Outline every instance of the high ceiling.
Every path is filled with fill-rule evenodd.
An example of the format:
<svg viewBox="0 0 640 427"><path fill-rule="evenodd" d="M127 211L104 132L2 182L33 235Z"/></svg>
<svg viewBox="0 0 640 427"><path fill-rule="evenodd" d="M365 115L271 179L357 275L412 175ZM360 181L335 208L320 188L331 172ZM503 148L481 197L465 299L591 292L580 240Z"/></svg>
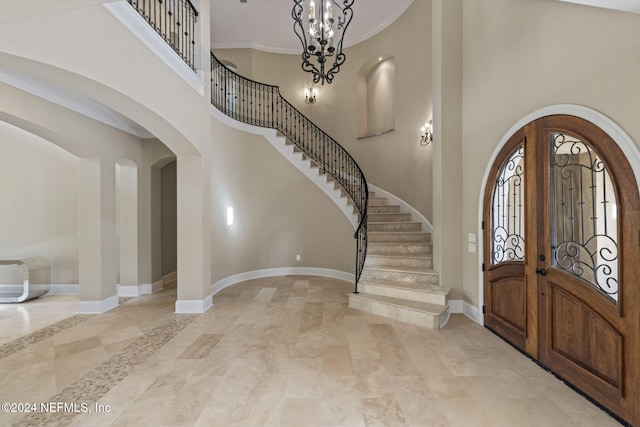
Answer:
<svg viewBox="0 0 640 427"><path fill-rule="evenodd" d="M581 4L591 6L616 10L636 13L640 14L640 0L559 0L562 1Z"/></svg>
<svg viewBox="0 0 640 427"><path fill-rule="evenodd" d="M298 53L300 49L300 42L293 30L292 8L294 4L294 0L247 0L246 4L238 0L219 0L211 3L212 48L246 48L250 47L275 53ZM381 31L397 19L411 4L414 0L355 0L353 8L354 17L347 31L344 42L346 47L359 43Z"/></svg>
<svg viewBox="0 0 640 427"><path fill-rule="evenodd" d="M291 12L294 0L248 0L244 3L239 0L218 0L211 3L211 40L213 48L253 48L276 53L299 53L300 43L293 31L293 22ZM345 47L354 45L374 35L395 21L411 4L414 0L354 0L354 17L345 37ZM640 13L640 0L559 0L568 2L629 12Z"/></svg>

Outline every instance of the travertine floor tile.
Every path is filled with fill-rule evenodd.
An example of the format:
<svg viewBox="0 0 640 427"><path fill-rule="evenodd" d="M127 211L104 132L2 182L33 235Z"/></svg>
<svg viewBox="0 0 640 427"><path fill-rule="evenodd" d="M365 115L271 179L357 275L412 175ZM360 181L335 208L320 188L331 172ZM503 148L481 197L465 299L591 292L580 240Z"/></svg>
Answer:
<svg viewBox="0 0 640 427"><path fill-rule="evenodd" d="M314 426L509 427L513 426L612 427L618 423L484 328L462 315L453 315L444 329L430 330L349 309L346 298L353 284L319 277L288 276L252 280L225 289L214 297L215 305L203 315L174 315L176 288L125 301L107 314L77 317L73 298L53 296L11 308L0 307L0 321L7 332L0 337L0 400L11 402L47 402L86 403L93 411L85 413L36 414L0 413L0 425L127 426L201 426L212 427ZM110 410L96 413L96 405Z"/></svg>

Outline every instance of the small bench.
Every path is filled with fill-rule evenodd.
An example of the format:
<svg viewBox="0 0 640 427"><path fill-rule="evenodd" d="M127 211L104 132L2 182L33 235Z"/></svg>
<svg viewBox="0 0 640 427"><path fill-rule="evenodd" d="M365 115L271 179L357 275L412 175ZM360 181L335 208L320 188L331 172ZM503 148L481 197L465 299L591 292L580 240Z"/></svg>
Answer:
<svg viewBox="0 0 640 427"><path fill-rule="evenodd" d="M33 257L16 260L0 260L0 303L19 303L39 297L49 292L51 285L51 279L50 264L47 258L43 257Z"/></svg>

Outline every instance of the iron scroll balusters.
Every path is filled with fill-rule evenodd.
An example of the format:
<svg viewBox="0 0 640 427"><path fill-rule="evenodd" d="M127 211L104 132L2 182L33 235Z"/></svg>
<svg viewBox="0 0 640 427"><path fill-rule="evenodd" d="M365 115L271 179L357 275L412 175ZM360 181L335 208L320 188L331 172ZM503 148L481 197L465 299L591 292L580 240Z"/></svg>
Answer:
<svg viewBox="0 0 640 427"><path fill-rule="evenodd" d="M344 36L353 16L353 8L354 0L344 0L340 2L333 0L318 0L318 6L316 7L314 0L309 0L309 6L305 9L303 4L306 0L294 0L294 5L292 11L292 17L294 21L294 31L300 40L302 47L302 69L313 74L313 82L322 84L326 82L330 84L346 59L346 55L342 52ZM334 17L333 9L338 11ZM304 15L306 11L308 20ZM338 40L336 44L333 40ZM303 22L307 23L306 27Z"/></svg>
<svg viewBox="0 0 640 427"><path fill-rule="evenodd" d="M492 224L492 265L507 261L519 261L524 260L524 146L520 145L510 156L501 168L493 193Z"/></svg>
<svg viewBox="0 0 640 427"><path fill-rule="evenodd" d="M248 124L275 129L281 133L300 149L309 159L318 165L320 172L331 175L346 192L353 202L359 217L359 223L355 232L356 246L355 292L358 293L358 282L362 273L367 252L367 222L368 186L362 170L350 154L336 141L301 113L280 94L279 87L260 83L243 77L232 71L211 54L211 98L213 106L229 117Z"/></svg>
<svg viewBox="0 0 640 427"><path fill-rule="evenodd" d="M140 14L189 66L195 72L195 42L196 24L198 13L190 0L127 0L130 5Z"/></svg>
<svg viewBox="0 0 640 427"><path fill-rule="evenodd" d="M603 161L591 147L584 142L565 134L555 132L550 135L552 156L551 154L552 215L552 246L554 266L580 278L613 301L618 300L618 258L616 197L611 178Z"/></svg>

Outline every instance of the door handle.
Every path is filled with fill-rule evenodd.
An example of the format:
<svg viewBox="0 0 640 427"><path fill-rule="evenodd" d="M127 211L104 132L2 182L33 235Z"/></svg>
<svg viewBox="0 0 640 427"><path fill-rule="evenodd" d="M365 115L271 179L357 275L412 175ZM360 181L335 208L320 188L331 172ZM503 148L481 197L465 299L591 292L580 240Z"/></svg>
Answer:
<svg viewBox="0 0 640 427"><path fill-rule="evenodd" d="M539 275L546 276L547 274L546 270L542 268L537 268L535 271L535 273Z"/></svg>

